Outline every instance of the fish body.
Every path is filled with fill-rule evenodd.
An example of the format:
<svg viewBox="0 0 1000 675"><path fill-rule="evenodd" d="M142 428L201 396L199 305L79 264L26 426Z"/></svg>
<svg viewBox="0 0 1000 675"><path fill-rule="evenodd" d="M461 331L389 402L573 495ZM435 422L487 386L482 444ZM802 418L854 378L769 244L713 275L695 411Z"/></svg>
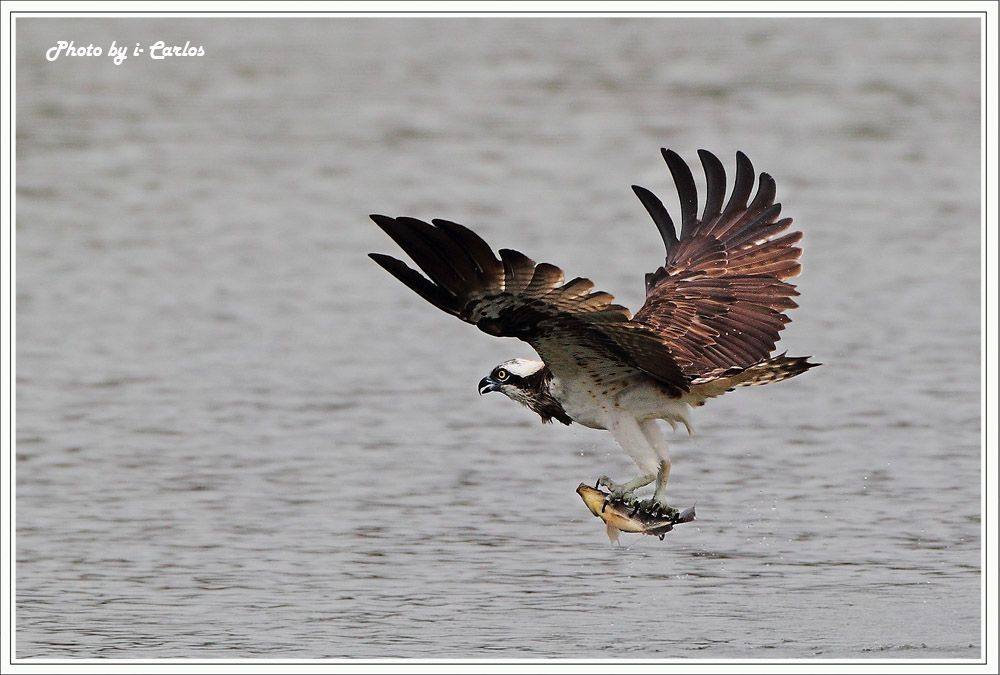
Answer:
<svg viewBox="0 0 1000 675"><path fill-rule="evenodd" d="M667 515L653 512L622 500L608 500L609 494L582 483L577 487L577 492L592 513L606 523L608 536L611 541L618 541L619 532L630 532L663 537L667 532L671 531L676 524L689 522L695 519L695 510L693 506L681 512Z"/></svg>

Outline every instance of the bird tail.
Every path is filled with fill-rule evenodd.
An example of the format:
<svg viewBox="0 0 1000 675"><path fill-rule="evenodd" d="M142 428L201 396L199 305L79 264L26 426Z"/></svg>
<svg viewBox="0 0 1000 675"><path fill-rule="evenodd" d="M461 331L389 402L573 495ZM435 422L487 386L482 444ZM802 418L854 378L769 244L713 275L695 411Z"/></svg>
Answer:
<svg viewBox="0 0 1000 675"><path fill-rule="evenodd" d="M731 368L719 374L696 378L692 383L692 393L708 398L720 395L737 387L761 385L791 378L821 364L808 362L809 357L787 357L784 353L745 368Z"/></svg>
<svg viewBox="0 0 1000 675"><path fill-rule="evenodd" d="M734 375L732 387L761 385L788 379L805 372L811 368L822 364L807 362L808 357L788 357L783 354L749 367Z"/></svg>

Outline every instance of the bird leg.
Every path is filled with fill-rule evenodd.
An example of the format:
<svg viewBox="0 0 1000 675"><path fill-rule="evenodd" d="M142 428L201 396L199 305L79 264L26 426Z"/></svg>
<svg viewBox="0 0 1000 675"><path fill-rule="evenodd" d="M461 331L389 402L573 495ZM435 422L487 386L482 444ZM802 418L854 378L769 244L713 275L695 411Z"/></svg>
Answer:
<svg viewBox="0 0 1000 675"><path fill-rule="evenodd" d="M672 516L678 515L678 510L668 505L665 499L666 484L670 474L671 464L669 460L665 459L660 462L655 479L656 483L653 497L647 500L643 500L639 505L642 510L659 515Z"/></svg>
<svg viewBox="0 0 1000 675"><path fill-rule="evenodd" d="M606 475L599 478L595 488L605 487L609 489L610 493L605 500L605 505L610 502L617 501L622 501L630 504L636 501L633 494L636 489L646 486L657 478L656 474L646 474L624 483L616 483Z"/></svg>

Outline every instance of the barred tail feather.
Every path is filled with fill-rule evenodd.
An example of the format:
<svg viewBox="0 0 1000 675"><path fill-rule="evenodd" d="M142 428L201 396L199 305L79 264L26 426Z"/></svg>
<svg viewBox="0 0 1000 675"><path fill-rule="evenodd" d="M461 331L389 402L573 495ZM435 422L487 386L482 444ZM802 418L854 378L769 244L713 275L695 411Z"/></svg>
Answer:
<svg viewBox="0 0 1000 675"><path fill-rule="evenodd" d="M747 386L760 385L787 379L805 372L811 368L822 364L808 362L808 357L788 357L783 354L745 369L738 377L738 381L732 386Z"/></svg>
<svg viewBox="0 0 1000 675"><path fill-rule="evenodd" d="M761 385L791 378L821 364L808 362L809 357L788 357L782 354L745 368L734 368L715 374L696 378L691 384L691 393L699 398L711 398L733 390L737 387Z"/></svg>

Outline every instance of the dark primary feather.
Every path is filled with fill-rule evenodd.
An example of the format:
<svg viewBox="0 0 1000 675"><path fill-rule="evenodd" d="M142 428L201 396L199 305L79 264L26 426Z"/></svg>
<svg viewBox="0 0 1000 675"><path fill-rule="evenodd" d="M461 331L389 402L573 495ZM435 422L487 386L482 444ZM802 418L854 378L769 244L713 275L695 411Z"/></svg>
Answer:
<svg viewBox="0 0 1000 675"><path fill-rule="evenodd" d="M664 340L688 377L704 377L735 367L746 368L767 358L775 347L780 332L789 320L783 311L794 307L795 287L783 280L799 274L800 231L777 237L791 225L791 218L778 220L780 205L774 203L775 183L767 173L760 174L757 194L750 200L754 182L754 168L744 153L737 153L736 179L728 202L722 207L726 190L726 173L719 159L705 150L699 151L706 178L706 199L701 219L697 219L698 195L692 174L678 154L665 149L662 153L676 184L681 206L681 234L677 242L665 237L666 260L664 266L646 276L647 300L632 321L652 327ZM646 190L635 190L663 235L662 223L671 221L661 202Z"/></svg>
<svg viewBox="0 0 1000 675"><path fill-rule="evenodd" d="M517 337L531 344L554 370L566 354L585 354L588 361L601 360L611 365L631 367L650 374L676 393L688 389L688 378L682 372L653 326L630 321L630 312L607 293L592 291L593 282L580 277L563 284L563 270L549 263L537 263L519 252L501 248L498 259L490 246L470 229L450 221L436 220L428 223L414 219L371 215L372 220L391 237L426 275L426 277L392 256L370 253L372 259L428 302L492 335Z"/></svg>

